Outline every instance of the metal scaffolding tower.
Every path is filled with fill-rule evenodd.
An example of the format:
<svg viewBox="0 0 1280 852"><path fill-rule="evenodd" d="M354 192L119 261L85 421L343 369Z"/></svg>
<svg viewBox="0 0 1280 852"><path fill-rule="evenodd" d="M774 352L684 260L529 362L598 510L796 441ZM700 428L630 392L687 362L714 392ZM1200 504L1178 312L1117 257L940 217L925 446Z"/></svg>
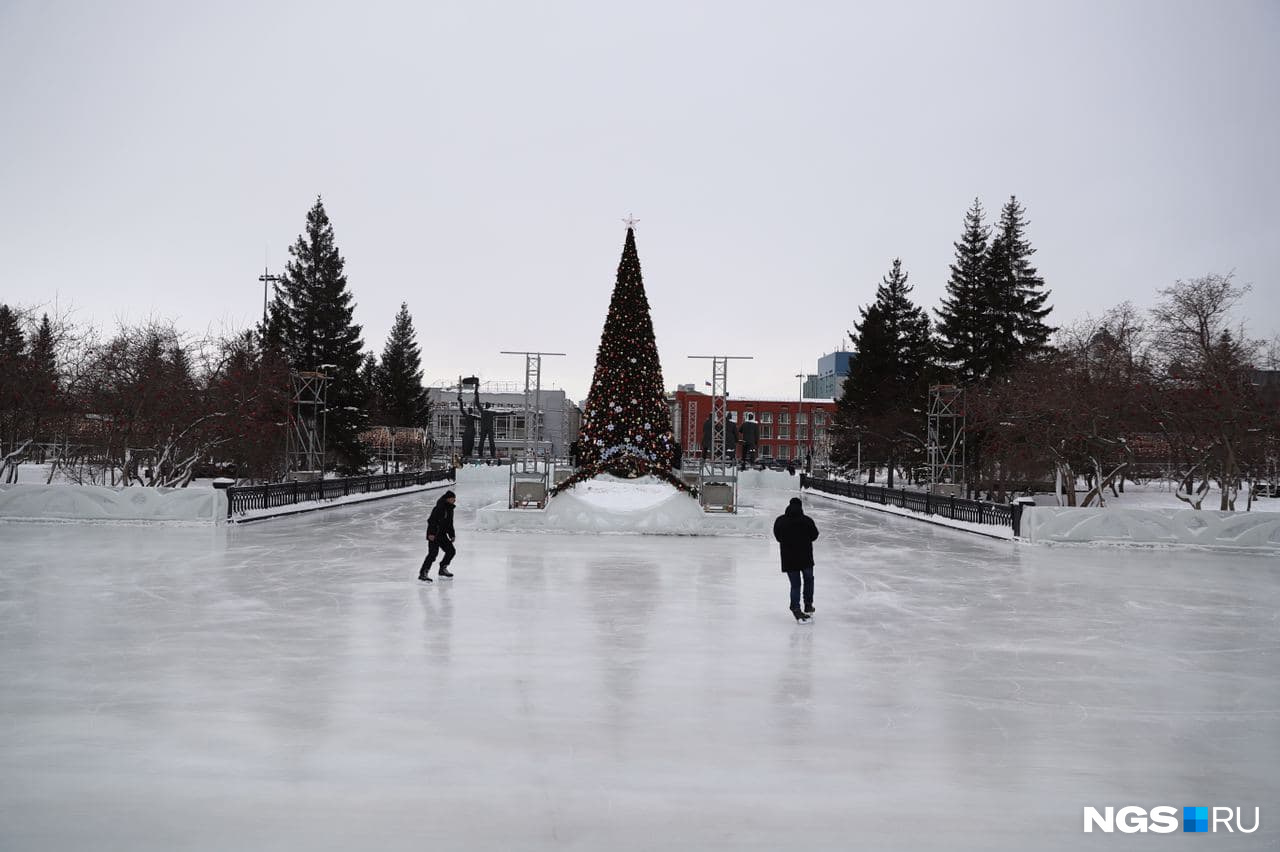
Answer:
<svg viewBox="0 0 1280 852"><path fill-rule="evenodd" d="M522 459L512 461L510 468L509 493L509 507L514 508L544 508L548 497L551 462L549 458L538 459L537 453L543 442L540 389L541 360L543 356L564 356L565 353L502 350L501 354L523 355L526 359L526 376L524 390L524 437Z"/></svg>
<svg viewBox="0 0 1280 852"><path fill-rule="evenodd" d="M292 394L288 440L287 460L289 473L292 478L301 478L298 473L305 471L315 478L321 478L325 456L325 417L328 377L326 373L318 371L296 371L291 371Z"/></svg>
<svg viewBox="0 0 1280 852"><path fill-rule="evenodd" d="M966 448L965 443L966 421L963 388L953 385L932 385L929 389L927 448L930 472L931 491L944 484L963 485L966 474Z"/></svg>
<svg viewBox="0 0 1280 852"><path fill-rule="evenodd" d="M711 450L701 459L699 493L704 509L708 511L714 510L736 512L737 476L737 463L726 444L727 398L727 361L732 360L752 360L753 356L736 356L715 355L711 356L687 356L692 359L712 360L711 423Z"/></svg>
<svg viewBox="0 0 1280 852"><path fill-rule="evenodd" d="M541 360L543 356L564 356L566 353L503 350L500 354L524 355L526 359L526 376L524 388L524 402L525 424L523 454L526 459L532 459L543 442L540 389Z"/></svg>

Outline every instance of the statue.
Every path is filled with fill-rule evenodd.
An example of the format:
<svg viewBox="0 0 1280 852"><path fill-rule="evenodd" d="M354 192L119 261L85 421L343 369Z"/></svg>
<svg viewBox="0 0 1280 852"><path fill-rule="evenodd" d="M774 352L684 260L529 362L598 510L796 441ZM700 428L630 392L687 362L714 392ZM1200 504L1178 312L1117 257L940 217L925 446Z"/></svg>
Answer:
<svg viewBox="0 0 1280 852"><path fill-rule="evenodd" d="M745 415L746 419L741 430L743 445L743 462L752 464L756 461L759 436L759 427L754 418L754 413L749 412Z"/></svg>
<svg viewBox="0 0 1280 852"><path fill-rule="evenodd" d="M733 421L726 418L725 423L725 437L724 456L719 460L730 459L736 459L737 453L738 430L736 425ZM703 424L702 448L704 459L710 459L711 455L712 435L713 425L710 413Z"/></svg>
<svg viewBox="0 0 1280 852"><path fill-rule="evenodd" d="M463 385L469 383L474 383L476 388L475 395L476 403L478 409L478 379L472 378L459 381L458 400L463 429L462 440L462 460L469 460L473 453L475 445L477 413L466 406L462 393Z"/></svg>

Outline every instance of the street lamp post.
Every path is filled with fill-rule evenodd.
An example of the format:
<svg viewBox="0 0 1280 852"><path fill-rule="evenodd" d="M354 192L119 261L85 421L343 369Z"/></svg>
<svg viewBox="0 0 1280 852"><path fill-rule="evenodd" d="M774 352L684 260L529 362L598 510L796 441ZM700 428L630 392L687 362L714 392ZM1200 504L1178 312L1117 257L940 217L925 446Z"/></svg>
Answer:
<svg viewBox="0 0 1280 852"><path fill-rule="evenodd" d="M796 440L797 451L803 448L799 433L802 424L803 414L803 389L805 374L801 373L793 376L800 380L800 387L798 399L797 420L796 427L797 431ZM807 472L811 472L812 445L807 436L810 434L808 424L804 424L806 429L806 441L810 448L808 453L806 454L804 467Z"/></svg>

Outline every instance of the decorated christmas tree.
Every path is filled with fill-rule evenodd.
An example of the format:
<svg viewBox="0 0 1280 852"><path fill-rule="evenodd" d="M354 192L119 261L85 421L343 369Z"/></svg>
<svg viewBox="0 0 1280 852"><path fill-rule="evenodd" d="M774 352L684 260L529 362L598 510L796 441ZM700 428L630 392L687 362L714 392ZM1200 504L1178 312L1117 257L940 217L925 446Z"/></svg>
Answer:
<svg viewBox="0 0 1280 852"><path fill-rule="evenodd" d="M578 472L554 490L558 491L603 473L629 478L652 474L684 490L690 490L672 473L673 443L670 412L666 398L648 301L644 289L632 220L628 220L626 238L614 288L597 355L596 366L582 422Z"/></svg>

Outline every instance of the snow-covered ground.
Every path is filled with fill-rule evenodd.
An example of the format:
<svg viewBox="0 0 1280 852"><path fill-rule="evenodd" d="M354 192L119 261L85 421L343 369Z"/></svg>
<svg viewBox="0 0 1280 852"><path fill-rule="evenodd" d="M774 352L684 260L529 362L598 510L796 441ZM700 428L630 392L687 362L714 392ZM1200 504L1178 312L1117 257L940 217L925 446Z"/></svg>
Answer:
<svg viewBox="0 0 1280 852"><path fill-rule="evenodd" d="M475 530L477 508L502 498L504 476L461 476L455 581L416 582L426 514L438 491L237 527L0 524L0 849L456 849L865 849L872 850L1137 848L1144 835L1082 835L1082 806L1226 805L1263 808L1259 833L1212 836L1214 849L1275 849L1280 838L1280 569L1273 558L1165 551L1036 549L808 497L805 504L818 523L816 624L797 626L786 610L786 583L769 539L515 534ZM798 481L783 474L747 483L743 494L763 511L781 512ZM1188 845L1181 832L1158 843Z"/></svg>
<svg viewBox="0 0 1280 852"><path fill-rule="evenodd" d="M1114 496L1109 490L1104 493L1108 507L1134 508L1190 508L1188 503L1180 500L1175 496L1176 483L1162 479L1141 483L1126 483L1124 492ZM1280 511L1280 498L1259 497L1255 500L1250 511ZM1207 493L1201 504L1202 510L1220 510L1221 491L1214 485ZM1247 505L1248 493L1246 484L1236 498L1236 511L1244 511Z"/></svg>
<svg viewBox="0 0 1280 852"><path fill-rule="evenodd" d="M48 463L41 463L25 462L18 467L17 484L72 484L73 482L64 470L59 469L53 472L52 482L50 480L50 470L52 465ZM212 487L213 478L194 478L187 487L194 488L205 488Z"/></svg>

